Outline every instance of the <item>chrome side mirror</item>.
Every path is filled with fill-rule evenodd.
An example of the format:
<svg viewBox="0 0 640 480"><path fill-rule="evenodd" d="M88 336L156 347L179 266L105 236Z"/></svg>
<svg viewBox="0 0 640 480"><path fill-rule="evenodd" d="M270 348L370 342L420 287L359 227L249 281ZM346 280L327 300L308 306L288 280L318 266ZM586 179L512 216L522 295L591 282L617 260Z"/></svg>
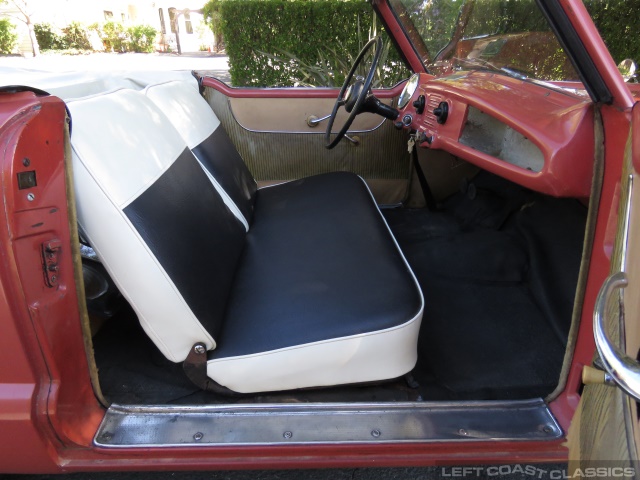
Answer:
<svg viewBox="0 0 640 480"><path fill-rule="evenodd" d="M637 66L635 62L631 59L627 58L618 64L618 69L626 82L635 82L636 78L636 72Z"/></svg>

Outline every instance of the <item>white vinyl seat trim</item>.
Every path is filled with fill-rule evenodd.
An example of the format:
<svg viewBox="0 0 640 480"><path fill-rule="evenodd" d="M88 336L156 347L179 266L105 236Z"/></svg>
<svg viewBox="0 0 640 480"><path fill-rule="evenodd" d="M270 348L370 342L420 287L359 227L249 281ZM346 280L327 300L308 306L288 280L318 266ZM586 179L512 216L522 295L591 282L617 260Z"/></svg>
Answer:
<svg viewBox="0 0 640 480"><path fill-rule="evenodd" d="M417 340L423 313L422 308L417 316L402 325L385 330L317 342L249 355L211 360L207 364L207 373L210 378L231 390L243 393L297 389L309 387L345 384L396 378L408 372L415 366L417 359ZM393 352L392 356L385 353Z"/></svg>
<svg viewBox="0 0 640 480"><path fill-rule="evenodd" d="M215 348L215 341L195 316L173 282L122 210L141 192L164 172L187 147L183 140L155 105L142 94L131 90L119 90L113 92L67 103L74 120L72 140L72 154L79 224L119 289L135 310L143 328L166 357L175 362L183 362L195 342L204 342L209 350ZM113 122L103 122L103 118L111 118Z"/></svg>

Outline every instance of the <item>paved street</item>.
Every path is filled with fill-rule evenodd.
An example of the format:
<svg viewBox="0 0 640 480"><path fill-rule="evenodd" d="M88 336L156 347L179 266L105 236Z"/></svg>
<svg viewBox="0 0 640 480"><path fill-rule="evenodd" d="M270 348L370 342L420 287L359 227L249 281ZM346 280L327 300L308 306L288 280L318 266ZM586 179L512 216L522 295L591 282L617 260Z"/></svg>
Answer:
<svg viewBox="0 0 640 480"><path fill-rule="evenodd" d="M179 55L170 53L154 53L150 54L134 53L117 54L113 53L94 53L83 55L44 54L33 58L26 58L18 56L0 56L0 81L4 73L20 71L27 73L55 72L59 73L77 71L89 72L144 71L175 70L192 70L205 71L210 75L217 77L226 82L230 81L228 70L228 56L204 52Z"/></svg>

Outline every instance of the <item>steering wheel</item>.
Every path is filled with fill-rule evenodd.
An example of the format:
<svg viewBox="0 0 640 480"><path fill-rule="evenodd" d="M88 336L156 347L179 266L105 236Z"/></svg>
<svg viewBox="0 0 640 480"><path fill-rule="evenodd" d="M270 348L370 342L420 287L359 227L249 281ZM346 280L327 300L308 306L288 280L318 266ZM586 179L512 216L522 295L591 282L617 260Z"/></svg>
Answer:
<svg viewBox="0 0 640 480"><path fill-rule="evenodd" d="M369 41L364 47L356 59L340 91L331 114L329 118L325 135L325 148L330 149L335 147L345 135L356 116L364 111L363 107L369 95L373 79L381 53L383 44L381 38L377 37ZM370 68L366 77L356 76L355 81L352 85L351 83L357 69L360 65L368 52L371 48L375 48ZM349 113L349 116L340 129L332 141L331 136L334 122L338 111L341 106L345 106L345 110Z"/></svg>

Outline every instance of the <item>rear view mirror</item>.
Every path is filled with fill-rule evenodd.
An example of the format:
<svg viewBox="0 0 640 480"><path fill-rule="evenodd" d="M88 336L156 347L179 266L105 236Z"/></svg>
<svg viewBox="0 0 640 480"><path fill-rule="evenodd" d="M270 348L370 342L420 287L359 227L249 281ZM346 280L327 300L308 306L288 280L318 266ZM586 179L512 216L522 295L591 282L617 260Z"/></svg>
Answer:
<svg viewBox="0 0 640 480"><path fill-rule="evenodd" d="M618 69L626 82L636 82L636 72L637 66L635 62L631 59L627 58L618 64Z"/></svg>

